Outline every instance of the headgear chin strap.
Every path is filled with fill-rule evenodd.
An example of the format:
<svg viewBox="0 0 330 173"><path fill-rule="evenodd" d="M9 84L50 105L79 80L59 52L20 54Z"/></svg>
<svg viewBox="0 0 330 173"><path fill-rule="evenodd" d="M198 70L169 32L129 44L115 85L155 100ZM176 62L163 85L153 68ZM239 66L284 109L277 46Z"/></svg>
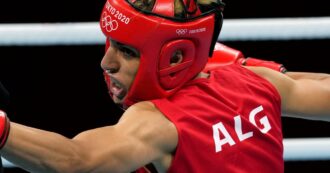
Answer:
<svg viewBox="0 0 330 173"><path fill-rule="evenodd" d="M216 40L221 27L222 17L220 8L215 8L206 12L200 11L196 6L185 6L186 16L179 18L174 17L174 0L155 0L154 8L150 11L146 11L136 8L133 3L126 0L107 0L104 6L100 20L100 25L105 36L119 42L133 47L140 51L140 65L134 81L124 101L125 106L129 106L139 101L148 100L166 97L177 91L184 83L193 78L203 69L213 49ZM173 66L170 65L170 60L174 53L179 50L182 52L183 58L180 64ZM106 73L104 73L108 86L111 81Z"/></svg>

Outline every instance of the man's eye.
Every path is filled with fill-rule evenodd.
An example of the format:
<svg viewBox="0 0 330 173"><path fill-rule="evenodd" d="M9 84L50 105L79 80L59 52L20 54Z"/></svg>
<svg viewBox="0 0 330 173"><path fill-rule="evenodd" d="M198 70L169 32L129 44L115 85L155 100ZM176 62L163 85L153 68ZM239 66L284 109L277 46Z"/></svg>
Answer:
<svg viewBox="0 0 330 173"><path fill-rule="evenodd" d="M124 56L129 57L138 57L139 55L134 51L126 47L121 47L120 51L122 51L124 55Z"/></svg>

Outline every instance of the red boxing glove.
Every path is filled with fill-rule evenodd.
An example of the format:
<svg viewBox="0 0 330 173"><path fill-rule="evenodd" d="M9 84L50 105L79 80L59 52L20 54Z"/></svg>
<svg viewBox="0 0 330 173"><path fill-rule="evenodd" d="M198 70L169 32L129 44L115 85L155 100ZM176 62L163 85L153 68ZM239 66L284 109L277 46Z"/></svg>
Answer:
<svg viewBox="0 0 330 173"><path fill-rule="evenodd" d="M9 136L10 123L9 119L4 111L0 110L0 149L4 146L7 140L8 134Z"/></svg>
<svg viewBox="0 0 330 173"><path fill-rule="evenodd" d="M209 58L207 63L203 71L206 72L221 66L232 64L234 63L239 64L243 64L245 58L241 51L236 50L218 42L217 42L214 49L213 56L210 58Z"/></svg>
<svg viewBox="0 0 330 173"><path fill-rule="evenodd" d="M218 42L217 42L214 50L213 55L208 61L203 71L206 72L221 66L232 64L238 64L248 66L260 66L265 67L284 73L287 71L285 67L281 64L271 61L263 60L251 57L245 58L241 51L231 48Z"/></svg>
<svg viewBox="0 0 330 173"><path fill-rule="evenodd" d="M265 67L278 71L282 73L285 73L287 71L285 67L281 64L279 64L273 61L268 61L254 58L250 57L249 57L247 58L246 58L242 64L246 66L257 66L261 67L259 66Z"/></svg>

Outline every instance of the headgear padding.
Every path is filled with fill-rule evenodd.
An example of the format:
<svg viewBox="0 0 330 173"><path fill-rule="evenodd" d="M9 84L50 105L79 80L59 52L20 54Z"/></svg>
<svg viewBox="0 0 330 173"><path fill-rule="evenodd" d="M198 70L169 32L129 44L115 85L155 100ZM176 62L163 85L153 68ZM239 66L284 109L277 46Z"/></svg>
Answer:
<svg viewBox="0 0 330 173"><path fill-rule="evenodd" d="M222 28L218 24L222 22L222 15L219 9L202 12L195 6L194 15L191 11L184 19L174 17L174 0L156 0L152 11L144 11L134 6L133 3L125 0L107 0L104 6L100 20L100 25L102 30L106 37L135 48L140 52L140 65L134 81L123 103L128 106L139 101L148 100L166 97L177 91L184 83L193 78L203 69L213 48L219 32L214 28ZM182 62L174 66L170 66L170 60L174 53L179 50L182 52L183 57ZM192 11L191 7L183 9ZM105 77L108 78L105 72ZM107 79L108 83L111 80Z"/></svg>

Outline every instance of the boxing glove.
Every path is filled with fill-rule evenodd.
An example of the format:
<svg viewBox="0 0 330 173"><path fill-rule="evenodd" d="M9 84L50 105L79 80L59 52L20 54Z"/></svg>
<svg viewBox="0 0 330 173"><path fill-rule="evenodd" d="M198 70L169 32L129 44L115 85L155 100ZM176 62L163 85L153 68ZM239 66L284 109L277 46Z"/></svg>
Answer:
<svg viewBox="0 0 330 173"><path fill-rule="evenodd" d="M245 58L241 51L236 50L218 42L217 42L215 46L214 52L212 57L210 58L209 59L203 71L206 72L221 66L232 64L238 64L248 66L260 66L269 68L284 73L287 71L285 67L281 64L277 63L273 61L269 61L250 57L246 58Z"/></svg>
<svg viewBox="0 0 330 173"><path fill-rule="evenodd" d="M222 66L236 63L237 64L243 64L245 58L241 51L236 50L218 42L217 42L214 49L213 56L210 58L209 58L207 63L203 71L206 72L214 69L220 66Z"/></svg>
<svg viewBox="0 0 330 173"><path fill-rule="evenodd" d="M7 139L9 132L10 127L10 123L9 119L4 111L0 110L0 149L4 146L7 140Z"/></svg>
<svg viewBox="0 0 330 173"><path fill-rule="evenodd" d="M245 59L242 63L242 65L249 66L260 66L265 67L278 71L282 73L285 73L287 71L285 67L281 64L277 63L273 61L268 61L255 58L249 57Z"/></svg>

